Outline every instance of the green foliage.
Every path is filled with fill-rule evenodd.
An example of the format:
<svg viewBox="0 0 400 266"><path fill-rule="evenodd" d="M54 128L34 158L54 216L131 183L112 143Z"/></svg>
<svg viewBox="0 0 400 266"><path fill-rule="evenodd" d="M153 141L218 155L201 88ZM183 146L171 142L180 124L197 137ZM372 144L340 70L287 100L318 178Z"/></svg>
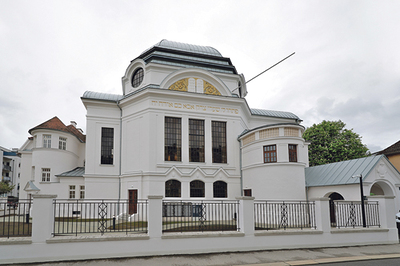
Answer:
<svg viewBox="0 0 400 266"><path fill-rule="evenodd" d="M9 182L1 181L0 184L0 194L11 192L14 189L15 185L11 185Z"/></svg>
<svg viewBox="0 0 400 266"><path fill-rule="evenodd" d="M310 166L313 166L342 161L365 157L370 155L367 147L361 141L361 136L351 130L344 129L345 123L340 120L338 121L324 121L319 124L315 124L311 127L307 128L302 137L307 141L311 143L309 147L309 160Z"/></svg>

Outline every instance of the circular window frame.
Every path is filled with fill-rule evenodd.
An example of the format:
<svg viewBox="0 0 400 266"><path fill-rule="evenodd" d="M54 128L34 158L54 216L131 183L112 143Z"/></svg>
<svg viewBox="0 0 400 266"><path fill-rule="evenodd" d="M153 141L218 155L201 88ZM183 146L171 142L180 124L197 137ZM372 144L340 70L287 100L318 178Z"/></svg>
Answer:
<svg viewBox="0 0 400 266"><path fill-rule="evenodd" d="M135 88L139 87L143 81L144 77L144 69L140 67L134 71L134 72L132 76L131 83L132 87Z"/></svg>

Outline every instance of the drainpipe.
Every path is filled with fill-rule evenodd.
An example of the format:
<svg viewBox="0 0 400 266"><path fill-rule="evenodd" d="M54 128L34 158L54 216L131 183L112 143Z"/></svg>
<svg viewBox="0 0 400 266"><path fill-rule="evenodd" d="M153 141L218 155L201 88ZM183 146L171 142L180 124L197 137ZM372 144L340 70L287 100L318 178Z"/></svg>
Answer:
<svg viewBox="0 0 400 266"><path fill-rule="evenodd" d="M242 146L241 141L242 140L238 139L239 143L239 147L240 163L240 182L241 196L243 196L243 181L242 166Z"/></svg>
<svg viewBox="0 0 400 266"><path fill-rule="evenodd" d="M119 178L118 176L119 183L118 198L118 202L121 198L121 177L122 169L121 171L122 165L122 109L120 106L120 100L118 100L117 103L117 105L120 110L120 137L119 158ZM117 212L119 213L119 205L118 203L118 208Z"/></svg>

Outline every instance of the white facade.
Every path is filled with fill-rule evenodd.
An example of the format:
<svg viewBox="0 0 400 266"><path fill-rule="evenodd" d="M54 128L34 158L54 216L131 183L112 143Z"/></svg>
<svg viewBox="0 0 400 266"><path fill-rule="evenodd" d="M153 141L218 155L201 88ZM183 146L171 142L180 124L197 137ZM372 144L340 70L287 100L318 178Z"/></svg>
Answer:
<svg viewBox="0 0 400 266"><path fill-rule="evenodd" d="M87 127L85 179L87 198L128 198L128 190L135 190L140 198L145 198L149 195L162 195L168 198L195 199L215 199L214 190L214 182L221 181L227 183L226 199L232 199L243 194L243 188L251 189L252 196L261 199L305 199L304 168L308 166L307 145L302 137L304 127L300 125L301 120L292 113L250 109L244 97L247 93L243 75L238 74L228 58L223 58L215 49L210 52L200 53L204 47L196 46L190 52L184 44L168 42L164 40L143 53L129 65L122 80L123 95L114 95L90 92L85 92L82 99L87 111ZM170 160L165 156L166 142L166 122L168 118L180 118L180 160ZM199 162L191 161L189 124L192 119L202 121L204 128L204 159ZM213 162L213 126L214 121L226 124L226 162ZM101 164L102 134L103 128L112 129L113 133L112 154L112 163ZM264 145L277 145L277 161L264 164L263 150ZM166 195L166 184L168 180L180 181L180 193L178 197ZM191 196L191 181L201 181L204 185L204 196ZM288 144L296 146L296 160L289 163ZM136 71L143 71L143 80L134 88L133 81ZM278 135L260 137L260 132L271 129L278 130ZM168 55L168 61L163 57L150 60L161 52ZM216 65L230 66L230 70L213 69ZM256 135L254 141L243 143L252 134ZM200 61L204 64L196 65Z"/></svg>
<svg viewBox="0 0 400 266"><path fill-rule="evenodd" d="M63 177L57 176L78 167L84 167L85 143L72 133L71 127L76 127L74 123L67 127L56 117L34 128L29 131L32 136L24 144L19 151L21 155L21 186L20 199L29 199L31 193L56 193L61 198L69 198L70 188L69 186L74 185L76 190L75 194L79 197L80 191L80 186L84 186L84 182L83 177ZM35 187L30 186L29 180L33 183Z"/></svg>

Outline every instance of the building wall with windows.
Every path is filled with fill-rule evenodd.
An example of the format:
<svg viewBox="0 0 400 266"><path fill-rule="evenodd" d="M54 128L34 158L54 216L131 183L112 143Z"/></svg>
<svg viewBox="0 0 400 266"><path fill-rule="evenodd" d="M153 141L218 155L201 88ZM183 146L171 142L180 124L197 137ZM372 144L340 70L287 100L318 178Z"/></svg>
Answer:
<svg viewBox="0 0 400 266"><path fill-rule="evenodd" d="M8 149L0 146L0 151L1 173L1 181L6 182L15 186L13 190L5 195L0 193L0 197L11 196L19 197L20 184L21 158L17 153L16 149Z"/></svg>
<svg viewBox="0 0 400 266"><path fill-rule="evenodd" d="M122 95L108 94L88 91L84 93L82 100L87 110L87 130L85 180L87 198L128 198L132 190L140 198L145 198L149 195L162 195L167 198L192 199L232 199L243 194L243 189L251 189L252 194L258 198L271 198L276 197L288 199L305 199L304 176L304 168L308 166L307 145L302 138L304 127L300 125L301 120L294 114L287 112L251 109L245 99L247 92L244 76L238 73L229 58L225 58L214 48L171 42L164 40L144 52L131 62L122 78ZM263 162L263 148L267 145L277 145L277 162L269 164ZM277 136L267 137L265 130L272 126L279 131ZM248 138L254 137L254 141L250 143Z"/></svg>
<svg viewBox="0 0 400 266"><path fill-rule="evenodd" d="M68 198L69 193L68 184L79 186L80 184L84 185L83 175L72 178L73 179L58 175L77 167L84 167L85 155L85 137L81 131L76 128L76 123L71 122L71 125L66 126L56 117L53 118L29 130L31 135L20 149L21 159L21 188L20 199L26 199L30 198L30 194L35 193L57 194L62 198ZM34 184L34 190L29 186L29 184Z"/></svg>

